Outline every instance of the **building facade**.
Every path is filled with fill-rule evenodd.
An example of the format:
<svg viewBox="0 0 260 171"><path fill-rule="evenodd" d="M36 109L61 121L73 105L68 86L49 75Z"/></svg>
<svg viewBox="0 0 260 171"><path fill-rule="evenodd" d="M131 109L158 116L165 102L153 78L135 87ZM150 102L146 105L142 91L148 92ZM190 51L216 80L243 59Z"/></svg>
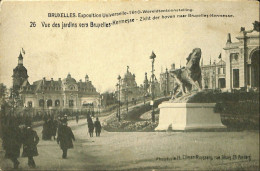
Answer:
<svg viewBox="0 0 260 171"><path fill-rule="evenodd" d="M226 89L226 65L225 61L222 60L222 57L217 64L214 60L213 64L210 63L209 65L203 65L203 63L201 63L202 79L202 87L206 89L220 89L222 90Z"/></svg>
<svg viewBox="0 0 260 171"><path fill-rule="evenodd" d="M135 78L135 74L132 74L129 70L129 66L127 66L127 70L123 78L121 79L120 83L120 101L124 103L133 102L143 97L143 89L138 86L137 85ZM116 93L118 97L118 89L119 87L117 87L117 90Z"/></svg>
<svg viewBox="0 0 260 171"><path fill-rule="evenodd" d="M227 75L226 73L227 80L226 85L228 90L241 89L248 90L246 91L252 90L259 91L259 62L260 52L259 43L260 39L259 30L259 22L255 21L253 24L253 29L247 31L242 26L240 32L236 38L239 41L235 42L231 42L231 36L229 33L227 39L226 46L224 47L226 59L226 65L227 71L226 69Z"/></svg>
<svg viewBox="0 0 260 171"><path fill-rule="evenodd" d="M160 88L162 95L166 96L171 94L171 93L174 88L176 83L175 82L174 77L170 76L170 74L167 68L166 67L166 71L165 72L161 71L160 78ZM170 71L174 71L175 69L175 64L174 62L171 66Z"/></svg>
<svg viewBox="0 0 260 171"><path fill-rule="evenodd" d="M97 110L100 104L100 94L96 90L92 83L89 79L88 75L85 76L85 81L80 80L78 83L69 73L66 78L62 80L60 78L54 81L52 77L51 80L48 80L44 77L43 79L36 81L31 84L28 81L28 77L26 68L22 66L21 55L20 53L18 65L14 70L13 79L13 87L17 87L21 101L22 101L23 107L29 108L33 108L37 110L43 111L50 110L60 110L68 109L73 111L77 111L87 109ZM20 70L23 73L19 73Z"/></svg>

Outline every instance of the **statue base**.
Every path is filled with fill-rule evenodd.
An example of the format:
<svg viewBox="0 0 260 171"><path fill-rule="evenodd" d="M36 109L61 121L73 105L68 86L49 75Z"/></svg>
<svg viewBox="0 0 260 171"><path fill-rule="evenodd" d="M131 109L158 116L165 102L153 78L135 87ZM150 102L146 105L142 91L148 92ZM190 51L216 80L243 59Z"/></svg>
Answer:
<svg viewBox="0 0 260 171"><path fill-rule="evenodd" d="M214 109L215 103L179 103L165 102L159 105L160 110L159 119L159 125L154 130L159 131L168 130L170 126L173 130L182 130L203 129L212 129L227 128L221 123L221 118L219 113L214 113Z"/></svg>

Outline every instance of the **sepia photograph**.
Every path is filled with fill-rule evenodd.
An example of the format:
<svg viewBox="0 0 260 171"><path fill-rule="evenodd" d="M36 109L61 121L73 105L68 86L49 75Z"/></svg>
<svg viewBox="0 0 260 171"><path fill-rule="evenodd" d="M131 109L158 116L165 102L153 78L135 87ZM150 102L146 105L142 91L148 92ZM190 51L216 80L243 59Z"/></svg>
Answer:
<svg viewBox="0 0 260 171"><path fill-rule="evenodd" d="M71 170L193 170L259 170L259 74L260 40L259 2L254 0L216 1L169 0L155 1L131 1L125 0L107 1L75 0L57 1L1 0L0 6L0 171L15 170L33 170L37 171L50 170L64 171Z"/></svg>

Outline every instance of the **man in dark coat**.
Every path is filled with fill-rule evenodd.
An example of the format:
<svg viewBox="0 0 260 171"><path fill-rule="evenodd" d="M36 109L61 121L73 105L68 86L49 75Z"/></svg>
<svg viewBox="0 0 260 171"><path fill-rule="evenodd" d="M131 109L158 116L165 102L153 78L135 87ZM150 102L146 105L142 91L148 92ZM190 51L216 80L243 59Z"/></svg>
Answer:
<svg viewBox="0 0 260 171"><path fill-rule="evenodd" d="M47 121L44 121L42 133L42 139L45 140L50 140L50 134L51 130L50 127L49 120L45 120Z"/></svg>
<svg viewBox="0 0 260 171"><path fill-rule="evenodd" d="M36 166L35 162L33 158L34 156L38 156L38 154L37 145L39 141L39 138L36 132L32 128L30 120L25 123L25 128L23 130L23 149L22 157L28 157L28 163L29 167L35 168Z"/></svg>
<svg viewBox="0 0 260 171"><path fill-rule="evenodd" d="M5 152L5 157L9 159L13 162L14 168L14 169L18 169L19 162L17 159L20 155L20 151L22 140L22 136L21 131L14 119L13 118L9 121L9 125L3 130L3 139L2 146L6 153Z"/></svg>
<svg viewBox="0 0 260 171"><path fill-rule="evenodd" d="M94 125L91 117L89 116L91 115L87 115L88 129L90 136L91 137L93 137L94 127Z"/></svg>
<svg viewBox="0 0 260 171"><path fill-rule="evenodd" d="M52 128L51 133L52 131L52 135L54 138L54 140L56 140L56 136L58 125L58 121L56 119L52 119Z"/></svg>
<svg viewBox="0 0 260 171"><path fill-rule="evenodd" d="M70 127L68 125L67 127L67 122L63 121L61 125L59 126L58 131L57 143L60 144L60 147L62 150L63 151L62 158L67 158L67 150L74 147L73 146L72 138L75 142L75 138L73 133Z"/></svg>
<svg viewBox="0 0 260 171"><path fill-rule="evenodd" d="M101 125L99 120L97 116L96 118L96 122L95 120L94 124L96 135L96 137L99 137L100 135L101 129Z"/></svg>
<svg viewBox="0 0 260 171"><path fill-rule="evenodd" d="M76 122L77 124L79 120L79 116L77 112L76 114Z"/></svg>

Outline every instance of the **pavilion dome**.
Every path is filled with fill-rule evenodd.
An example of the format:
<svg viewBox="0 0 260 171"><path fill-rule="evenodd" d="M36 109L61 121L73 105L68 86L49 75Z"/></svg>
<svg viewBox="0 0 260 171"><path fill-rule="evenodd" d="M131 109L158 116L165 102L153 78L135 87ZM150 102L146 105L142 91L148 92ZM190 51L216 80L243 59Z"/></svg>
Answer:
<svg viewBox="0 0 260 171"><path fill-rule="evenodd" d="M72 84L76 83L76 81L73 77L72 79L70 72L67 76L67 78L63 79L62 83L63 82L65 84Z"/></svg>

